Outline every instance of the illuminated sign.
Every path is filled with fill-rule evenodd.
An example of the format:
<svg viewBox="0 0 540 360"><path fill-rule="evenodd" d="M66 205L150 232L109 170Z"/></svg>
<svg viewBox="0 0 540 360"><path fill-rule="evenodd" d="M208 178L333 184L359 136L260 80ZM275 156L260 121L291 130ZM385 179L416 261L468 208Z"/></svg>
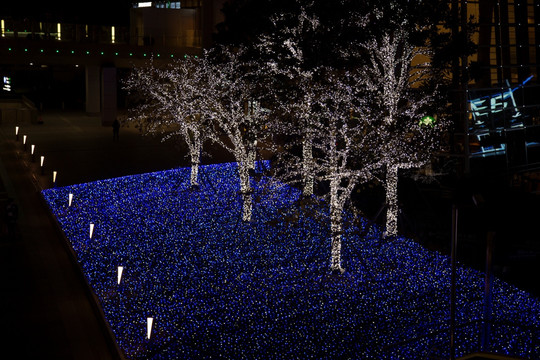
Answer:
<svg viewBox="0 0 540 360"><path fill-rule="evenodd" d="M6 91L10 92L11 90L11 77L5 76L3 78L3 90Z"/></svg>
<svg viewBox="0 0 540 360"><path fill-rule="evenodd" d="M469 129L471 137L471 154L474 156L481 156L498 155L506 153L507 147L506 131L519 129L525 127L524 122L529 116L526 111L523 103L518 106L515 95L516 91L523 88L534 76L530 76L515 87L511 87L510 83L506 79L506 87L501 89L493 90L489 93L474 97L469 101L471 121ZM468 95L474 94L474 90L471 90Z"/></svg>
<svg viewBox="0 0 540 360"><path fill-rule="evenodd" d="M496 128L505 127L504 124L501 124L501 120L513 123L522 116L517 106L514 96L514 92L522 87L534 77L531 76L512 89L507 79L507 90L492 95L488 95L473 99L469 101L471 113L474 121L473 128Z"/></svg>

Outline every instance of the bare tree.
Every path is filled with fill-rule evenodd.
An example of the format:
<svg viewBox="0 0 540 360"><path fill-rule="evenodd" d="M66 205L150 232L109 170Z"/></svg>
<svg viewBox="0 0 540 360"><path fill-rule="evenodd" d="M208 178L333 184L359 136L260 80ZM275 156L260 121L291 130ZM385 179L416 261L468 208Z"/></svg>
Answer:
<svg viewBox="0 0 540 360"><path fill-rule="evenodd" d="M445 125L443 121L435 121L438 97L437 86L427 88L427 84L433 84L429 62L429 55L427 48L412 43L412 37L417 29L416 25L404 21L373 35L366 41L360 44L360 51L368 60L367 65L360 68L359 87L366 89L365 96L371 114L379 118L380 125L377 131L382 145L379 163L383 166L386 195L386 236L394 236L398 234L397 222L399 209L397 197L398 177L400 169L420 168L428 162L438 146L441 133Z"/></svg>
<svg viewBox="0 0 540 360"><path fill-rule="evenodd" d="M379 138L371 122L372 116L358 116L364 113L364 104L357 87L357 80L354 74L329 68L322 68L314 74L311 82L305 84L310 88L302 91L310 92L309 103L312 160L309 169L302 163L306 160L305 151L291 151L295 141L303 150L305 138L301 135L303 129L299 129L291 140L292 146L277 154L277 162L283 171L276 170L276 173L290 183L299 182L303 184L306 177L305 171L309 171L317 185L317 195L327 200L329 211L331 252L329 269L333 272L343 272L341 250L344 225L344 214L350 202L352 192L359 185L374 179L373 171L380 167L378 155L380 149ZM288 107L289 111L303 111L303 107ZM295 113L291 116L298 117L302 114ZM303 126L302 122L298 122L296 126Z"/></svg>
<svg viewBox="0 0 540 360"><path fill-rule="evenodd" d="M259 85L253 73L257 71L257 66L242 59L243 49L231 49L224 46L212 52L206 54L204 58L204 65L207 73L205 86L207 95L205 99L204 113L210 120L211 126L208 134L213 142L220 145L234 156L238 166L240 185L240 191L243 201L243 221L250 221L252 214L252 189L250 174L254 169L258 150L258 142L263 136L262 132L267 116L262 106L263 97L258 89Z"/></svg>
<svg viewBox="0 0 540 360"><path fill-rule="evenodd" d="M181 137L188 146L191 163L191 185L195 187L198 183L198 168L201 161L201 155L206 134L204 130L207 125L207 119L203 111L206 99L205 70L203 62L198 57L188 57L161 67L156 66L152 60L146 66L135 68L130 75L125 84L125 88L134 96L140 99L138 105L131 110L127 121L135 122L144 133L162 135L162 141L174 137Z"/></svg>
<svg viewBox="0 0 540 360"><path fill-rule="evenodd" d="M293 134L301 137L302 158L303 196L313 195L314 187L313 151L312 147L313 137L313 128L311 124L314 116L312 108L314 94L311 87L314 73L316 69L305 52L305 47L310 45L308 39L317 31L320 25L316 16L308 13L307 8L313 6L312 1L300 4L298 13L277 13L270 19L274 27L272 34L263 34L259 39L256 47L265 55L267 76L274 80L268 82L275 85L272 91L275 97L274 112L280 116L285 116L288 121L277 121L273 123L272 132L289 136Z"/></svg>

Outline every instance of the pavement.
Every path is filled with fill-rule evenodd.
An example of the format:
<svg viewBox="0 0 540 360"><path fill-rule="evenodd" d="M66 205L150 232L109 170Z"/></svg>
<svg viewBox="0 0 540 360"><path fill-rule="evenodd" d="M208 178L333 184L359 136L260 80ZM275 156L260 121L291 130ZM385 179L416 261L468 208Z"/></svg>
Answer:
<svg viewBox="0 0 540 360"><path fill-rule="evenodd" d="M0 210L4 224L4 209L7 198L13 198L19 209L18 226L15 238L8 238L3 225L0 240L0 307L2 311L0 323L0 359L51 359L102 360L123 358L104 319L96 299L90 290L73 257L72 253L40 195L41 190L55 186L64 186L115 177L186 166L185 149L172 142L162 142L158 139L140 135L137 129L124 127L120 128L119 141L113 141L112 127L102 127L100 118L80 112L43 112L41 124L0 123ZM27 136L26 150L22 142L23 135ZM19 125L19 139L15 134L15 125ZM58 174L53 184L53 171ZM43 168L40 156L44 156ZM34 155L30 153L34 144Z"/></svg>

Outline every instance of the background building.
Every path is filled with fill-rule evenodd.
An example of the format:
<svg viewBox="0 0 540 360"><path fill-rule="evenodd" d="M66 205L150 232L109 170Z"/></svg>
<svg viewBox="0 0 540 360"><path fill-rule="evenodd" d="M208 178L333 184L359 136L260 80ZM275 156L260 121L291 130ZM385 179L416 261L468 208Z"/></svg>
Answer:
<svg viewBox="0 0 540 360"><path fill-rule="evenodd" d="M203 48L212 45L212 35L216 30L216 24L222 21L221 10L224 0L188 0L184 1L139 2L122 9L131 18L127 25L121 21L117 24L109 20L101 22L98 14L95 19L70 15L53 16L47 13L25 16L3 15L0 8L0 76L3 80L0 107L1 111L0 120L6 122L39 121L39 111L52 108L85 110L89 114L101 113L103 125L110 125L117 116L117 110L125 106L120 84L121 77L134 66L139 65L151 58L158 62L164 62L190 55L199 55ZM91 13L108 12L107 6L103 6ZM81 23L70 22L81 19L89 21ZM109 14L106 19L114 18Z"/></svg>
<svg viewBox="0 0 540 360"><path fill-rule="evenodd" d="M464 155L464 172L487 171L508 171L512 173L526 171L540 167L540 90L538 78L540 62L540 2L532 0L477 0L460 2L460 11L466 6L466 17L462 15L462 21L468 18L472 20L467 29L477 47L475 53L462 62L462 76L468 81L460 87L462 93L460 97L465 105L461 114L462 124L458 125L456 133L456 141Z"/></svg>

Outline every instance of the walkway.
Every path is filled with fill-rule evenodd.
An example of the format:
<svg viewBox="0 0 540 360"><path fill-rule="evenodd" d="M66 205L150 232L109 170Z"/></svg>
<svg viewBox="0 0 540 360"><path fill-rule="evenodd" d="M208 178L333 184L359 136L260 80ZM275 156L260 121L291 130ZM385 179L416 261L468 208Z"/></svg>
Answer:
<svg viewBox="0 0 540 360"><path fill-rule="evenodd" d="M1 124L0 129L0 201L2 217L6 197L14 198L19 207L19 233L16 240L8 240L3 233L0 242L0 306L2 313L0 332L3 359L50 359L97 360L120 359L119 353L88 288L72 258L71 254L40 196L40 189L52 187L52 172L57 171L57 187L108 178L176 167L185 162L180 148L154 139L140 136L135 129L121 128L119 142L112 142L112 128L102 127L100 118L77 113L44 113L43 124L20 125L20 136L17 142L15 135L15 124ZM33 161L30 151L31 144L35 145L35 156ZM22 143L22 135L27 135L27 150ZM45 156L43 170L40 166L41 155Z"/></svg>

